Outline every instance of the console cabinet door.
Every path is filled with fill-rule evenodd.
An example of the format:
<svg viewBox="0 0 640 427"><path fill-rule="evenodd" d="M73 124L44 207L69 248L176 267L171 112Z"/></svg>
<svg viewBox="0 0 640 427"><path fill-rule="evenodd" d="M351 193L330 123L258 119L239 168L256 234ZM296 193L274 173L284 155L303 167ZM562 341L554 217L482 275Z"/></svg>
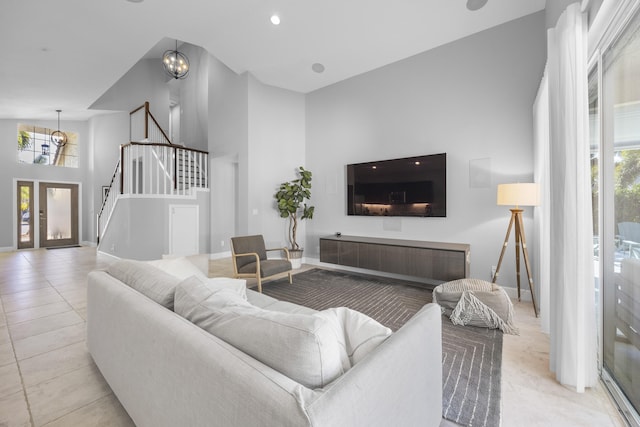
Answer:
<svg viewBox="0 0 640 427"><path fill-rule="evenodd" d="M326 263L339 264L338 247L340 242L324 239L320 239L320 261Z"/></svg>
<svg viewBox="0 0 640 427"><path fill-rule="evenodd" d="M381 271L381 258L382 246L376 244L360 243L359 246L359 267L366 269L376 270Z"/></svg>
<svg viewBox="0 0 640 427"><path fill-rule="evenodd" d="M346 266L359 267L358 259L359 261L359 243L353 242L345 242L339 242L339 264Z"/></svg>

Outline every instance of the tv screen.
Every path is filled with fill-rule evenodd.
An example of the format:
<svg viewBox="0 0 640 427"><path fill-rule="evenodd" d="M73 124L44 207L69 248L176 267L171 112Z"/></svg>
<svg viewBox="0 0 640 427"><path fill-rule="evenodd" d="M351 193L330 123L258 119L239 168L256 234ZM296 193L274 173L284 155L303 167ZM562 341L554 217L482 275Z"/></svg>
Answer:
<svg viewBox="0 0 640 427"><path fill-rule="evenodd" d="M347 215L380 216L441 217L446 217L446 153L436 154L347 165Z"/></svg>

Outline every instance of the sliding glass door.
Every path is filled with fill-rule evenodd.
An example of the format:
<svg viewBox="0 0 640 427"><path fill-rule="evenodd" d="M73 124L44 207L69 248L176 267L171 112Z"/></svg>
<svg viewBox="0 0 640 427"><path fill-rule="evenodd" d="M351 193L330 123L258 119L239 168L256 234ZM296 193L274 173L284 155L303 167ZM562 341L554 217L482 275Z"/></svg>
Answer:
<svg viewBox="0 0 640 427"><path fill-rule="evenodd" d="M610 379L609 384L629 419L637 419L637 413L640 408L640 13L635 16L604 51L600 59L602 74L599 80L597 67L590 77L590 110L594 187L594 208L601 207L601 220L594 228L594 255L598 274L601 269L602 352L603 376ZM601 85L601 96L598 100L598 81Z"/></svg>

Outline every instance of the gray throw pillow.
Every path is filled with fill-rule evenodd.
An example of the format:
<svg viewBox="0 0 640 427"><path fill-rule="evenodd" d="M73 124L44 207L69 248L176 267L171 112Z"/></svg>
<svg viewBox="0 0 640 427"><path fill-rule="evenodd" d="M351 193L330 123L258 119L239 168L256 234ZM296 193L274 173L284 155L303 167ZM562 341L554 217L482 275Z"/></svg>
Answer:
<svg viewBox="0 0 640 427"><path fill-rule="evenodd" d="M171 310L174 308L174 295L176 287L180 282L178 278L162 271L146 262L133 260L122 259L115 262L108 267L107 271L110 275L131 287L161 305Z"/></svg>

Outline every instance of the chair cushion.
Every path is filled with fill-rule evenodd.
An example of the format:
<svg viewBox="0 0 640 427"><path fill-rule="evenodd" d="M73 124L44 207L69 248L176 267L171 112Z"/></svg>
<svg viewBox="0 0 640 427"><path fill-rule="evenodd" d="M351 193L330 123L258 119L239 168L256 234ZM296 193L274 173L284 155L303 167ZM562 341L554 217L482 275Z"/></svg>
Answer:
<svg viewBox="0 0 640 427"><path fill-rule="evenodd" d="M107 269L107 273L161 305L171 310L174 308L174 295L176 287L180 283L180 279L161 270L143 261L121 259L111 264Z"/></svg>
<svg viewBox="0 0 640 427"><path fill-rule="evenodd" d="M443 313L449 316L453 324L493 328L501 329L504 333L519 334L513 322L513 306L505 290L495 284L478 279L466 278L445 283L436 287L433 292L433 300L440 305Z"/></svg>
<svg viewBox="0 0 640 427"><path fill-rule="evenodd" d="M323 387L344 373L342 350L335 335L335 331L326 319L314 315L285 313L260 309L252 305L233 292L226 290L212 290L207 288L194 277L183 282L176 288L175 312L210 333L220 338L256 359L303 385L309 388Z"/></svg>
<svg viewBox="0 0 640 427"><path fill-rule="evenodd" d="M292 270L291 262L287 260L281 259L266 259L260 261L261 277L268 277L280 273L286 272ZM256 269L256 263L252 262L238 268L238 272L244 274L251 274L255 273Z"/></svg>
<svg viewBox="0 0 640 427"><path fill-rule="evenodd" d="M262 235L254 235L250 236L231 237L231 241L233 248L233 252L237 254L246 253L257 253L260 260L267 259L266 248L263 237ZM243 266L249 263L255 262L255 256L246 256L244 257L237 257L235 261L239 270Z"/></svg>

